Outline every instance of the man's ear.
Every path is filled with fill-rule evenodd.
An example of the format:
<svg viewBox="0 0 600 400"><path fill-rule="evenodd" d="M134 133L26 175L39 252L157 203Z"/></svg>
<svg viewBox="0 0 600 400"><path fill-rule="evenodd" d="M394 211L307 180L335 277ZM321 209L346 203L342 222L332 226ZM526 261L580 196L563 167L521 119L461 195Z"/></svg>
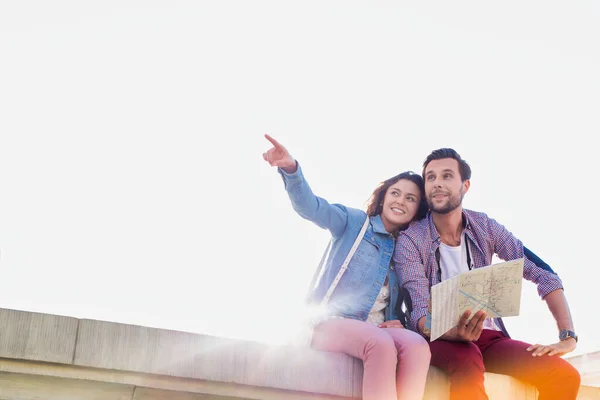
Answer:
<svg viewBox="0 0 600 400"><path fill-rule="evenodd" d="M468 191L470 187L470 180L468 179L463 182L463 194L466 194Z"/></svg>

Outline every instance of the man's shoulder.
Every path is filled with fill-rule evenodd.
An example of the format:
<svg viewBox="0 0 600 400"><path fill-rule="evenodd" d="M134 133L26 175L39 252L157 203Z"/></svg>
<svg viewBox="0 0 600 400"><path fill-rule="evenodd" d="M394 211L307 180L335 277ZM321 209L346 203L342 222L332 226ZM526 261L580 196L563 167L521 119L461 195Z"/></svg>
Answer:
<svg viewBox="0 0 600 400"><path fill-rule="evenodd" d="M463 211L467 216L468 219L471 224L475 226L479 226L483 227L488 226L489 222L494 220L487 215L486 213L482 212L465 209L463 209Z"/></svg>
<svg viewBox="0 0 600 400"><path fill-rule="evenodd" d="M486 214L487 213L463 209L463 212L466 214L469 221L470 230L478 237L488 237L493 236L500 232L504 232L504 227L497 221Z"/></svg>
<svg viewBox="0 0 600 400"><path fill-rule="evenodd" d="M467 214L469 218L471 218L481 220L485 220L490 219L488 215L487 214L483 212L466 209L463 209L463 212Z"/></svg>

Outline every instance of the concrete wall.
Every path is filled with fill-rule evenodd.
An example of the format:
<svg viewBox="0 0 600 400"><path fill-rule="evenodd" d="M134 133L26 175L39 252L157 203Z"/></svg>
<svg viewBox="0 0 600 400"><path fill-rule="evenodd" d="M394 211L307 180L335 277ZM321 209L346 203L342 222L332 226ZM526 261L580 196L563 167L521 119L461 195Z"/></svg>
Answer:
<svg viewBox="0 0 600 400"><path fill-rule="evenodd" d="M583 385L596 386L600 386L600 351L590 353L567 358L571 364L577 368L581 375Z"/></svg>
<svg viewBox="0 0 600 400"><path fill-rule="evenodd" d="M362 362L342 354L331 354L294 346L270 346L266 344L146 327L11 310L0 309L0 324L3 328L0 337L0 399L30 400L39 399L117 400L126 399L150 400L159 399L191 400L196 399L347 399L360 397L362 374ZM535 389L507 376L487 373L485 383L491 400L514 398L530 400L537 398ZM448 382L445 374L431 367L425 399L448 399ZM579 399L600 399L600 388L584 388Z"/></svg>

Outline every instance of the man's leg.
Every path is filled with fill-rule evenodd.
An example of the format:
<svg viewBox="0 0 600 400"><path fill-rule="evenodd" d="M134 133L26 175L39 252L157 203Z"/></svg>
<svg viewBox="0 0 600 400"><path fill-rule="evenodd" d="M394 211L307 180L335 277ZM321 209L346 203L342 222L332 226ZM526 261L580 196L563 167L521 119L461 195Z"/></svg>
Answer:
<svg viewBox="0 0 600 400"><path fill-rule="evenodd" d="M485 369L481 352L477 346L473 343L449 341L438 339L430 343L431 355L431 364L441 369L449 375L450 379L450 400L487 400L488 398L485 392L484 383L484 375Z"/></svg>
<svg viewBox="0 0 600 400"><path fill-rule="evenodd" d="M534 357L526 350L530 345L524 342L506 338L501 332L484 330L477 343L480 347L487 372L499 373L512 376L520 380L534 385L539 391L539 400L575 400L580 386L580 376L577 370L565 360L557 356L548 356Z"/></svg>

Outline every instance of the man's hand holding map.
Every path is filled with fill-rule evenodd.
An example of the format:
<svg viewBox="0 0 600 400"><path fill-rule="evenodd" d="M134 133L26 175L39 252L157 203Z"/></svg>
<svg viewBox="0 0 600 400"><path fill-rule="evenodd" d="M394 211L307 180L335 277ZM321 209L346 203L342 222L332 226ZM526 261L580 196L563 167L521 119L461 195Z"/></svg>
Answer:
<svg viewBox="0 0 600 400"><path fill-rule="evenodd" d="M484 310L488 318L515 316L519 315L524 258L514 260L471 270L455 276L431 287L432 306L431 313L431 341L435 340L457 325L460 317L467 309L471 310L471 317L479 310Z"/></svg>

